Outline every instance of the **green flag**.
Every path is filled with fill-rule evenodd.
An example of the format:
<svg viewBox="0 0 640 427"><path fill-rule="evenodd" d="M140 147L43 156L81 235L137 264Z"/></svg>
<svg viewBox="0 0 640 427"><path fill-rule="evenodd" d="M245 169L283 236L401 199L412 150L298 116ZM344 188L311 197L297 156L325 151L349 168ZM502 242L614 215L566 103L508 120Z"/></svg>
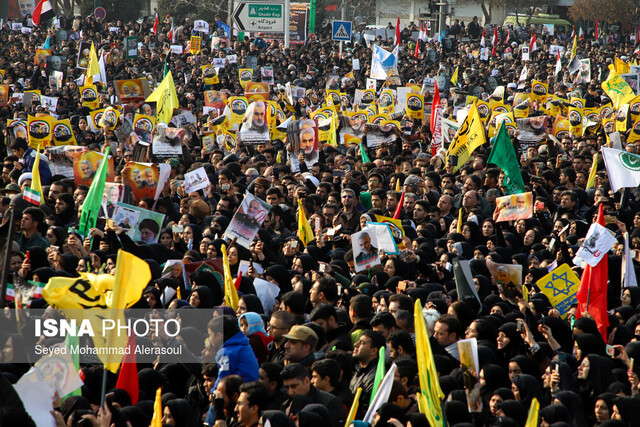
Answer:
<svg viewBox="0 0 640 427"><path fill-rule="evenodd" d="M502 123L493 142L493 146L487 162L495 165L502 169L505 175L503 185L506 189L507 194L515 194L524 192L525 188L515 151L505 125Z"/></svg>
<svg viewBox="0 0 640 427"><path fill-rule="evenodd" d="M108 167L108 159L110 151L110 147L107 147L104 154L104 160L101 162L94 179L89 189L82 207L78 231L83 237L87 237L90 229L95 228L98 216L100 211L103 198Z"/></svg>
<svg viewBox="0 0 640 427"><path fill-rule="evenodd" d="M385 355L386 351L384 345L379 350L379 354L378 363L374 380L374 384L371 395L370 404L372 403L374 399L379 386L382 381L384 377L386 372L385 363Z"/></svg>
<svg viewBox="0 0 640 427"><path fill-rule="evenodd" d="M366 151L366 146L365 148L364 143L361 143L360 148L361 157L363 165L364 164L370 162L372 162L371 161Z"/></svg>

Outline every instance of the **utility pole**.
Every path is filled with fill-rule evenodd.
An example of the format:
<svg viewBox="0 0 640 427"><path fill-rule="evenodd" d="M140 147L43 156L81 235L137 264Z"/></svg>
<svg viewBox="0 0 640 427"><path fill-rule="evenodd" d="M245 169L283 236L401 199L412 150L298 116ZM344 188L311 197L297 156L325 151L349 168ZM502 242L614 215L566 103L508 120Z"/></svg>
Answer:
<svg viewBox="0 0 640 427"><path fill-rule="evenodd" d="M290 0L285 0L284 3L284 39L285 49L289 49L290 47Z"/></svg>

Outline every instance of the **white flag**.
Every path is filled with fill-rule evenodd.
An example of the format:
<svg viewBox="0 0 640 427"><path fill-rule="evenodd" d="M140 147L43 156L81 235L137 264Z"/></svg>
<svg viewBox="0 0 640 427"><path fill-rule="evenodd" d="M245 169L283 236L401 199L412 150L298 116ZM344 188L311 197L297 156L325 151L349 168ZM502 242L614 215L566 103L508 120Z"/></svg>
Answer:
<svg viewBox="0 0 640 427"><path fill-rule="evenodd" d="M629 249L629 233L625 231L624 236L624 255L622 258L622 270L623 288L637 286L637 280L630 250Z"/></svg>
<svg viewBox="0 0 640 427"><path fill-rule="evenodd" d="M556 63L554 75L556 76L561 72L562 68L561 56L562 55L558 54Z"/></svg>
<svg viewBox="0 0 640 427"><path fill-rule="evenodd" d="M527 78L528 74L528 70L526 66L527 65L525 65L522 70L518 81L525 81Z"/></svg>
<svg viewBox="0 0 640 427"><path fill-rule="evenodd" d="M583 244L578 250L574 259L574 264L579 265L575 258L582 260L592 267L595 267L614 245L617 241L615 237L608 229L597 223L592 223L586 236Z"/></svg>
<svg viewBox="0 0 640 427"><path fill-rule="evenodd" d="M369 407L363 421L371 424L373 421L373 417L376 412L383 404L388 402L393 384L395 373L397 367L394 362L380 383L374 398Z"/></svg>
<svg viewBox="0 0 640 427"><path fill-rule="evenodd" d="M373 79L382 80L386 80L390 75L397 74L397 56L376 45L373 45L372 62L370 76Z"/></svg>
<svg viewBox="0 0 640 427"><path fill-rule="evenodd" d="M640 156L621 150L606 147L602 147L602 153L610 183L612 190L615 192L622 188L633 188L640 185Z"/></svg>

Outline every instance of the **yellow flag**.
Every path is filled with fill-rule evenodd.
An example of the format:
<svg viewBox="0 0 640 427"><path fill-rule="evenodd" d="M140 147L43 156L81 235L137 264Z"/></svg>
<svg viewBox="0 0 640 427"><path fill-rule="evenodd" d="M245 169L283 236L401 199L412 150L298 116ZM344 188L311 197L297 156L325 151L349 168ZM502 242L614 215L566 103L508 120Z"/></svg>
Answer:
<svg viewBox="0 0 640 427"><path fill-rule="evenodd" d="M314 239L313 231L309 223L302 205L302 201L298 198L298 237L306 248L307 244Z"/></svg>
<svg viewBox="0 0 640 427"><path fill-rule="evenodd" d="M456 67L456 68L452 77L450 81L451 81L452 85L457 86L458 76L459 67Z"/></svg>
<svg viewBox="0 0 640 427"><path fill-rule="evenodd" d="M359 406L359 400L361 396L362 391L362 387L359 387L354 397L347 419L345 423L345 427L350 427L351 424L355 419L356 414Z"/></svg>
<svg viewBox="0 0 640 427"><path fill-rule="evenodd" d="M485 143L485 139L484 128L477 109L477 105L473 104L465 120L452 141L447 154L447 164L452 165L454 174L469 158L471 153L480 146Z"/></svg>
<svg viewBox="0 0 640 427"><path fill-rule="evenodd" d="M577 53L577 34L575 34L574 37L571 53L569 64L571 64Z"/></svg>
<svg viewBox="0 0 640 427"><path fill-rule="evenodd" d="M85 85L89 86L93 84L93 76L101 74L100 73L99 63L93 41L91 45L90 58L89 65L86 72L86 76Z"/></svg>
<svg viewBox="0 0 640 427"><path fill-rule="evenodd" d="M146 102L156 102L157 113L156 115L158 123L163 122L167 124L169 123L173 115L173 110L179 107L179 104L171 71L169 71L158 87L146 100Z"/></svg>
<svg viewBox="0 0 640 427"><path fill-rule="evenodd" d="M162 427L163 410L162 406L161 397L161 388L157 388L154 404L154 408L153 417L151 422L150 427Z"/></svg>
<svg viewBox="0 0 640 427"><path fill-rule="evenodd" d="M539 409L540 405L536 397L534 397L531 402L531 403L527 419L524 427L538 427Z"/></svg>
<svg viewBox="0 0 640 427"><path fill-rule="evenodd" d="M615 59L615 68L617 73L620 74L625 74L630 73L630 67L627 63L620 59L616 56Z"/></svg>
<svg viewBox="0 0 640 427"><path fill-rule="evenodd" d="M39 149L36 152L36 156L32 172L32 181L30 186L31 190L35 191L42 195L41 181L39 169L40 159L40 154Z"/></svg>
<svg viewBox="0 0 640 427"><path fill-rule="evenodd" d="M137 301L152 277L149 266L145 261L126 251L119 250L117 254L115 279L113 291L107 294L107 306L112 310L109 318L117 322L124 323L124 315L123 311L131 301ZM116 330L112 329L106 338L106 348L125 348L127 344L127 336L123 335L118 335ZM117 372L122 359L122 355L110 355L106 368L113 373Z"/></svg>
<svg viewBox="0 0 640 427"><path fill-rule="evenodd" d="M75 319L76 321L89 320L94 331L102 331L102 319L114 317L111 310L114 299L113 294L116 285L116 278L109 274L99 274L81 273L78 278L52 277L42 291L43 297L54 308L61 311L68 320ZM128 308L140 299L142 291L150 279L150 275L145 279L144 273L140 274L141 269L137 268L135 276L127 276L131 279L127 283L124 296L116 295L120 305L116 308ZM92 337L96 349L102 349L119 347L126 348L127 336L119 337L108 346L107 338L102 334L97 334ZM98 357L112 373L116 371L123 355L119 355L120 360L114 359L114 355L108 355L109 352L98 352Z"/></svg>
<svg viewBox="0 0 640 427"><path fill-rule="evenodd" d="M397 192L401 192L401 181L400 183L401 179L399 178L397 178L396 181L395 191Z"/></svg>
<svg viewBox="0 0 640 427"><path fill-rule="evenodd" d="M415 335L420 391L422 395L418 400L420 412L424 413L432 427L441 426L446 426L441 405L441 400L445 397L440 386L434 359L424 318L422 314L422 307L419 299L415 301L414 310Z"/></svg>
<svg viewBox="0 0 640 427"><path fill-rule="evenodd" d="M587 190L594 187L595 185L595 178L597 170L598 153L595 153L593 157L593 162L588 179L587 185L586 186L586 190Z"/></svg>
<svg viewBox="0 0 640 427"><path fill-rule="evenodd" d="M336 122L337 118L336 116L332 116L329 120L330 120L329 137L326 143L334 147L337 147L337 140L336 133L337 129Z"/></svg>
<svg viewBox="0 0 640 427"><path fill-rule="evenodd" d="M633 90L625 80L617 73L612 65L609 66L610 72L606 81L603 82L601 86L606 93L613 102L616 109L618 109L621 105L629 103L636 96Z"/></svg>
<svg viewBox="0 0 640 427"><path fill-rule="evenodd" d="M462 225L463 213L463 209L461 206L458 213L458 218L456 230L457 233L461 233L462 231Z"/></svg>
<svg viewBox="0 0 640 427"><path fill-rule="evenodd" d="M221 248L223 256L224 284L225 300L225 304L237 311L239 300L238 294L233 280L231 275L230 268L229 260L227 252L227 247L223 244Z"/></svg>

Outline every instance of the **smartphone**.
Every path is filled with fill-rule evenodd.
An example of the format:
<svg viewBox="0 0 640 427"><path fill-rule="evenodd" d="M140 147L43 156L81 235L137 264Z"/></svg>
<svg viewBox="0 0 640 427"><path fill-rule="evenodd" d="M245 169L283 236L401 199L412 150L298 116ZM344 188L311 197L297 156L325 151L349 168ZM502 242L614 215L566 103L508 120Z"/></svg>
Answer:
<svg viewBox="0 0 640 427"><path fill-rule="evenodd" d="M332 173L334 177L344 177L346 173L344 170L334 170Z"/></svg>
<svg viewBox="0 0 640 427"><path fill-rule="evenodd" d="M523 325L522 320L517 320L516 324L516 328L517 332L523 332Z"/></svg>
<svg viewBox="0 0 640 427"><path fill-rule="evenodd" d="M613 346L607 344L606 347L606 352L611 358L615 357L616 350L615 349Z"/></svg>
<svg viewBox="0 0 640 427"><path fill-rule="evenodd" d="M105 402L109 404L112 404L113 402L114 396L115 398L115 393L111 392L106 394L105 395Z"/></svg>
<svg viewBox="0 0 640 427"><path fill-rule="evenodd" d="M50 247L52 252L59 252L59 246L51 245Z"/></svg>
<svg viewBox="0 0 640 427"><path fill-rule="evenodd" d="M524 150L522 154L522 158L525 162L528 158L528 153L525 151Z"/></svg>
<svg viewBox="0 0 640 427"><path fill-rule="evenodd" d="M298 245L298 241L294 240L292 240L290 244L290 247L294 249L297 249Z"/></svg>
<svg viewBox="0 0 640 427"><path fill-rule="evenodd" d="M175 233L182 233L184 230L184 226L182 225L176 225L172 226L172 232Z"/></svg>
<svg viewBox="0 0 640 427"><path fill-rule="evenodd" d="M345 170L347 171L351 171L351 166L352 165L348 164L345 166Z"/></svg>
<svg viewBox="0 0 640 427"><path fill-rule="evenodd" d="M326 264L322 263L319 263L319 272L324 274L326 270Z"/></svg>
<svg viewBox="0 0 640 427"><path fill-rule="evenodd" d="M221 187L222 190L226 191L230 189L231 187L231 185L229 184L222 184Z"/></svg>
<svg viewBox="0 0 640 427"><path fill-rule="evenodd" d="M536 210L544 210L545 206L544 202L536 202Z"/></svg>

